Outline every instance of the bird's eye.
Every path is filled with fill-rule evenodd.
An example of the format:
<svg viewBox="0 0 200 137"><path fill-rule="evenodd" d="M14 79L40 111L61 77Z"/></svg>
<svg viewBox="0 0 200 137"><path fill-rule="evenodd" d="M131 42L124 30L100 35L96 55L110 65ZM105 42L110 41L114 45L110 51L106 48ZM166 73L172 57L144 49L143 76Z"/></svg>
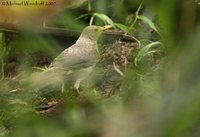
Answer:
<svg viewBox="0 0 200 137"><path fill-rule="evenodd" d="M96 28L93 30L96 32L99 30Z"/></svg>

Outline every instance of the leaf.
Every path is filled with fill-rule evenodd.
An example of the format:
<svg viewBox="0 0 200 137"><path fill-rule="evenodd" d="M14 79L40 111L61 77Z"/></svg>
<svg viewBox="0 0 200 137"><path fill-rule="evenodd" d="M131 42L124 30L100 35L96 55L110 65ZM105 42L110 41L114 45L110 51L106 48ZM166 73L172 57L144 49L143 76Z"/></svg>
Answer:
<svg viewBox="0 0 200 137"><path fill-rule="evenodd" d="M85 13L87 14L83 14L73 20L78 20L86 17L90 15L91 14Z"/></svg>
<svg viewBox="0 0 200 137"><path fill-rule="evenodd" d="M130 30L129 27L126 26L122 24L118 23L114 23L115 26L125 32L129 34L130 34Z"/></svg>
<svg viewBox="0 0 200 137"><path fill-rule="evenodd" d="M138 53L135 59L135 66L139 65L138 64L138 62L140 62L142 58L148 54L149 53L151 53L150 49L154 46L157 45L161 45L161 43L159 42L153 42L149 44L141 49Z"/></svg>
<svg viewBox="0 0 200 137"><path fill-rule="evenodd" d="M97 17L103 21L113 26L114 26L114 23L107 15L99 13L95 13L92 15Z"/></svg>
<svg viewBox="0 0 200 137"><path fill-rule="evenodd" d="M150 27L151 28L158 33L158 31L156 27L152 21L148 18L147 17L142 15L138 15L138 19L142 20L143 21L149 25Z"/></svg>

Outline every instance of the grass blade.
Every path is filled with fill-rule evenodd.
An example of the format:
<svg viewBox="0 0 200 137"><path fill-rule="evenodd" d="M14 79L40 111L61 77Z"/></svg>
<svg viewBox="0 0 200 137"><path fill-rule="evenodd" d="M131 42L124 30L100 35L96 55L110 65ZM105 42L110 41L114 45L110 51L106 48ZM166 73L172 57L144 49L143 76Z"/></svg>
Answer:
<svg viewBox="0 0 200 137"><path fill-rule="evenodd" d="M99 13L95 13L92 15L97 17L108 24L114 26L114 23L107 15Z"/></svg>
<svg viewBox="0 0 200 137"><path fill-rule="evenodd" d="M152 21L148 18L146 16L140 15L139 14L138 19L139 19L148 24L150 27L152 29L158 33L158 31L156 27Z"/></svg>
<svg viewBox="0 0 200 137"><path fill-rule="evenodd" d="M147 54L153 46L160 45L162 44L159 42L153 42L149 44L141 49L138 53L138 54L135 59L135 66L138 66L138 64L144 56L148 55Z"/></svg>

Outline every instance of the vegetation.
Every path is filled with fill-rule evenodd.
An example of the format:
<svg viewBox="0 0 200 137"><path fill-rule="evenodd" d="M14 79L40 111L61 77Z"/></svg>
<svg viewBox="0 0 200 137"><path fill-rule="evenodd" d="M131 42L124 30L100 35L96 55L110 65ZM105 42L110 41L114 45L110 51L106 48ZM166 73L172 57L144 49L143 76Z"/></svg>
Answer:
<svg viewBox="0 0 200 137"><path fill-rule="evenodd" d="M199 2L194 0L171 1L167 0L156 1L118 0L88 0L86 3L75 9L68 9L55 15L51 22L47 22L46 28L54 26L54 30L73 30L73 35L64 36L56 33L46 33L35 31L33 24L20 30L10 30L0 26L0 137L16 136L17 137L27 137L32 136L41 137L45 136L60 137L94 137L92 136L107 137L194 137L199 136L200 128L200 114L199 75L198 71L199 67L199 39L200 33L198 16L199 6ZM73 86L71 79L64 83L59 83L54 75L46 76L44 72L48 67L53 59L63 50L74 43L77 39L77 35L84 27L89 25L112 25L114 29L105 33L99 41L99 49L100 55L99 60L91 76L81 84L81 94L77 93Z"/></svg>

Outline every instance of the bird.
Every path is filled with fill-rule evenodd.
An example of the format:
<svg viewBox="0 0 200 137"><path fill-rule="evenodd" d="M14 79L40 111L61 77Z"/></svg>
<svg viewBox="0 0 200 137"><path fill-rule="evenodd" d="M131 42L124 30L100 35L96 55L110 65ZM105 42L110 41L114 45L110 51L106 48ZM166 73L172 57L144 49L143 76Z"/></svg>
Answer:
<svg viewBox="0 0 200 137"><path fill-rule="evenodd" d="M98 45L97 43L99 38L104 31L113 28L111 25L102 26L98 26L92 25L85 28L84 28L80 36L76 42L76 43L66 49L54 59L49 67L52 70L60 72L64 72L67 74L71 74L73 75L75 80L74 87L79 93L80 84L83 80L87 79L87 78L91 73L92 72L94 67L98 61L99 57L98 49Z"/></svg>

